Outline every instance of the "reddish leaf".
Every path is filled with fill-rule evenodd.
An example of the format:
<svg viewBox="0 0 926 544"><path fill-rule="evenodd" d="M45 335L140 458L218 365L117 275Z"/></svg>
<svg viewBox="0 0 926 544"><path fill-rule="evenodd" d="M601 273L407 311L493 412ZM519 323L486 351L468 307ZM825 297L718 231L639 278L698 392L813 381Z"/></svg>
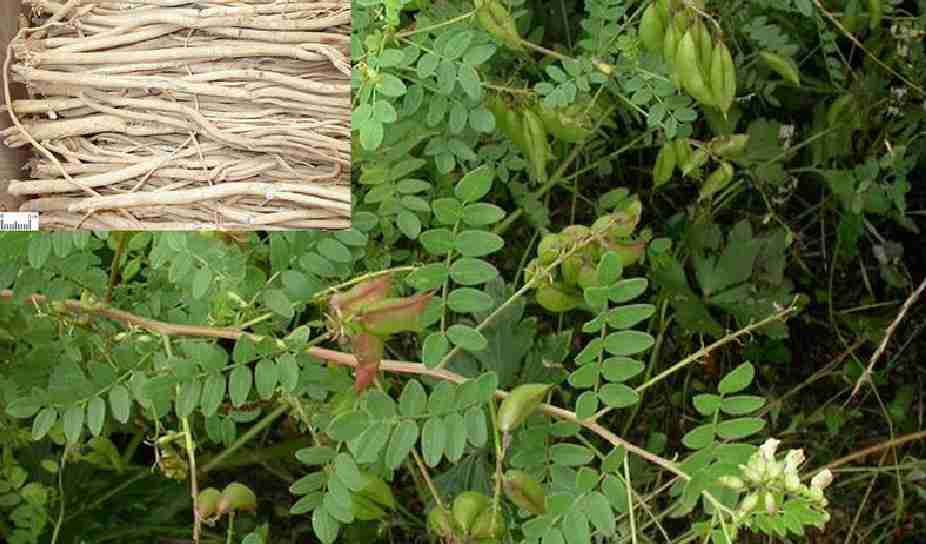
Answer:
<svg viewBox="0 0 926 544"><path fill-rule="evenodd" d="M384 343L383 339L374 335L366 333L359 333L351 339L353 352L357 359L358 364L355 370L355 378L354 389L359 393L365 390L373 381L379 368L382 359L384 347Z"/></svg>
<svg viewBox="0 0 926 544"><path fill-rule="evenodd" d="M365 306L374 302L384 299L391 286L391 275L384 275L379 277L356 285L347 292L335 294L330 298L329 305L334 309L337 314L344 314L355 313L360 310Z"/></svg>
<svg viewBox="0 0 926 544"><path fill-rule="evenodd" d="M387 299L376 302L368 306L365 312L357 318L364 331L377 336L383 337L400 332L420 330L420 317L433 297L433 293L421 293L412 297Z"/></svg>

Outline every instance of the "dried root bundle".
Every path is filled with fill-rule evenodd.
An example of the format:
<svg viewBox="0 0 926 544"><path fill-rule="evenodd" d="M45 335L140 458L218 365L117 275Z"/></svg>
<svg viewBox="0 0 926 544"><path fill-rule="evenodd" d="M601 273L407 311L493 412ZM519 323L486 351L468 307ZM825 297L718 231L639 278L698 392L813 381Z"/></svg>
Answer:
<svg viewBox="0 0 926 544"><path fill-rule="evenodd" d="M6 146L34 146L39 153L26 165L32 179L11 181L8 192L27 199L21 211L40 211L43 225L55 228L145 230L346 228L350 221L350 127L349 0L22 0L32 10L32 27L22 30L11 44L5 71L7 100L14 126L2 133ZM9 82L25 83L30 98L10 101Z"/></svg>

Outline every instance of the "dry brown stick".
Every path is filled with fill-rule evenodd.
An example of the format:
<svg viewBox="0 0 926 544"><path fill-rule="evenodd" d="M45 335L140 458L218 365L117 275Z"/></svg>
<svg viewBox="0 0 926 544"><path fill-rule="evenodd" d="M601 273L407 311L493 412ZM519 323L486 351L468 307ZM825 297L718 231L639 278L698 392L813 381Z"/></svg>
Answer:
<svg viewBox="0 0 926 544"><path fill-rule="evenodd" d="M6 137L5 144L11 147L19 147L31 143L29 139L45 140L105 132L118 132L137 135L149 135L176 132L177 128L166 124L134 122L128 119L113 115L95 115L80 118L64 119L49 121L37 121L26 124L21 130L17 127L12 127L0 133Z"/></svg>
<svg viewBox="0 0 926 544"><path fill-rule="evenodd" d="M65 66L157 62L172 60L214 60L226 58L265 57L286 57L309 61L330 60L334 50L328 46L307 44L300 47L287 45L250 42L243 44L238 43L184 48L175 48L118 52L82 52L78 53L62 52L57 50L20 52L17 56L22 56L29 65L36 66L61 65Z"/></svg>
<svg viewBox="0 0 926 544"><path fill-rule="evenodd" d="M158 169L169 161L171 157L169 155L156 157L134 165L117 170L113 170L102 174L77 178L84 186L93 188L111 185L128 180L145 174L150 171ZM11 181L8 191L12 194L19 195L57 193L71 192L72 188L62 184L60 179L50 179L48 180L22 181ZM186 156L190 155L193 151L186 151Z"/></svg>
<svg viewBox="0 0 926 544"><path fill-rule="evenodd" d="M918 287L906 300L895 318L885 332L885 335L877 349L870 359L868 365L863 373L858 379L847 401L847 403L853 399L864 382L870 381L873 368L876 363L886 349L889 342L898 326L905 316L912 305L915 304L926 288L926 279L925 277Z"/></svg>
<svg viewBox="0 0 926 544"><path fill-rule="evenodd" d="M189 204L201 201L219 199L237 195L266 196L268 200L279 199L297 202L306 206L335 210L346 216L350 216L350 191L348 186L337 192L315 186L307 186L243 182L224 184L187 190L90 197L68 208L71 213L140 206Z"/></svg>
<svg viewBox="0 0 926 544"><path fill-rule="evenodd" d="M833 469L859 459L889 448L895 448L909 442L926 439L926 431L919 431L888 440L849 454L823 466L819 470L829 469ZM819 471L812 473L809 472L804 476L809 477L813 474Z"/></svg>
<svg viewBox="0 0 926 544"><path fill-rule="evenodd" d="M78 300L68 300L63 302L68 311L93 316L103 317L169 336L188 336L237 339L243 336L260 338L252 334L233 328L222 328L205 326L172 324L140 317L134 314L101 306L96 308L83 308ZM573 412L548 404L541 404L537 409L556 418L575 423L597 434L615 447L620 447L686 480L690 479L689 475L679 468L675 462L656 455L618 436L599 424L586 420L579 420ZM422 364L395 360L383 360L379 368L385 372L427 376L456 383L464 383L467 379L455 373L441 369L431 369ZM308 347L307 353L317 358L329 361L341 366L356 367L357 361L354 355L318 347ZM32 304L40 304L48 301L44 295L34 294L25 300ZM12 292L4 289L0 294L0 299L12 299ZM504 399L509 395L507 391L496 390L495 398Z"/></svg>
<svg viewBox="0 0 926 544"><path fill-rule="evenodd" d="M16 37L7 45L6 56L3 68L3 87L5 104L12 104L9 82L9 72L13 54L13 41L20 38L25 33L24 30L20 30ZM15 112L10 108L6 109L14 126L24 132L33 146L54 163L61 165L56 157L30 135L26 131ZM91 188L87 188L74 181L66 172L63 176L71 183L77 187L98 197L98 193Z"/></svg>
<svg viewBox="0 0 926 544"><path fill-rule="evenodd" d="M205 95L225 99L232 99L248 103L262 103L287 107L300 104L296 102L281 102L280 97L273 93L258 93L242 89L219 85L186 81L180 78L172 78L160 76L130 76L123 75L116 77L94 73L71 73L37 69L22 65L13 66L13 72L23 81L49 83L59 87L51 87L44 89L46 94L78 96L89 88L112 90L132 89L168 91L193 95ZM320 107L311 103L313 95L300 94L299 99L310 103L301 105L305 108L333 112L338 111ZM344 109L349 106L345 103Z"/></svg>

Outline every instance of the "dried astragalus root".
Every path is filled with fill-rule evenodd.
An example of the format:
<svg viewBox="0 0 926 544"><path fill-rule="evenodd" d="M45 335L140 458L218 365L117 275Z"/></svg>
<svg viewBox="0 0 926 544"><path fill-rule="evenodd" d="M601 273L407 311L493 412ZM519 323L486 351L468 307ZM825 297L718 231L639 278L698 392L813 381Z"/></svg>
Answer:
<svg viewBox="0 0 926 544"><path fill-rule="evenodd" d="M267 230L348 227L350 214L350 67L349 60L350 2L346 0L22 0L32 13L31 27L22 30L10 45L13 61L6 66L8 107L15 125L0 134L10 147L34 146L38 152L26 167L33 179L11 181L9 193L27 199L21 210L41 212L42 224L50 228L161 230ZM9 101L9 84L25 83L29 98Z"/></svg>

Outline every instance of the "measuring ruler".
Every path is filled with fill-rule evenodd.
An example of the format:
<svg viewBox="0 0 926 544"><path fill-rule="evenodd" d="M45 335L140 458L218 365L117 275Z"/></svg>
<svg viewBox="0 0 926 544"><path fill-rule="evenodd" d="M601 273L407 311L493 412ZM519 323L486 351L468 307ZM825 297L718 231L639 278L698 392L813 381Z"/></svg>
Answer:
<svg viewBox="0 0 926 544"><path fill-rule="evenodd" d="M7 231L39 231L39 212L0 212L0 232Z"/></svg>

